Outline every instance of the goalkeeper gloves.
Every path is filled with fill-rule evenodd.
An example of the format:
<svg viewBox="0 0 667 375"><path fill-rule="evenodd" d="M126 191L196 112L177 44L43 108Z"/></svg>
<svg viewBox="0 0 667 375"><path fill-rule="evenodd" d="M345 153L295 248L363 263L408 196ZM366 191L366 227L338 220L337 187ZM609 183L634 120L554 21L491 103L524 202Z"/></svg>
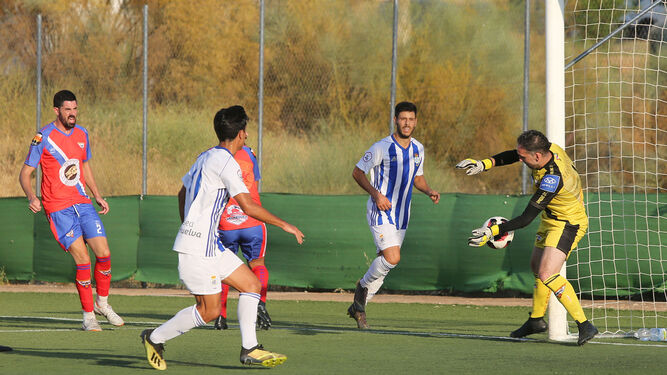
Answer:
<svg viewBox="0 0 667 375"><path fill-rule="evenodd" d="M472 247L480 247L484 245L495 236L499 234L499 225L493 225L490 227L483 227L476 229L472 230L472 236L468 240L468 245Z"/></svg>
<svg viewBox="0 0 667 375"><path fill-rule="evenodd" d="M458 163L456 166L457 169L467 169L466 172L467 175L475 175L480 173L489 169L494 166L491 159L476 160L469 158Z"/></svg>

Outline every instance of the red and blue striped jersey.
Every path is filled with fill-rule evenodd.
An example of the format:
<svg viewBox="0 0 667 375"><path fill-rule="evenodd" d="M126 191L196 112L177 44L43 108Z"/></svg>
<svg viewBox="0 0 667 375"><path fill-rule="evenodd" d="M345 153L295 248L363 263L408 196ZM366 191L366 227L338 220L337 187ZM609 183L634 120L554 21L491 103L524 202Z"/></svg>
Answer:
<svg viewBox="0 0 667 375"><path fill-rule="evenodd" d="M92 203L85 191L85 180L82 169L82 163L87 161L91 158L91 154L87 129L77 125L67 134L57 128L53 122L45 126L36 134L31 143L25 164L35 168L40 164L42 169L42 178L41 185L42 203L46 212L55 212L79 203Z"/></svg>

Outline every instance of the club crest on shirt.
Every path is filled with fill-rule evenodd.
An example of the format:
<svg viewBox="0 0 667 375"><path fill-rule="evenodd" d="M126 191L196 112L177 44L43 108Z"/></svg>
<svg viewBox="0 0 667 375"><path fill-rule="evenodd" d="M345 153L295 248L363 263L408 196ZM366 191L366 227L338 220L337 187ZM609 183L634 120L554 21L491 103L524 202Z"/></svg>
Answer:
<svg viewBox="0 0 667 375"><path fill-rule="evenodd" d="M415 166L418 166L421 162L421 158L419 154L418 153L414 153L414 157L413 155Z"/></svg>
<svg viewBox="0 0 667 375"><path fill-rule="evenodd" d="M232 204L227 206L225 211L228 216L224 219L230 224L239 225L243 223L248 220L248 217L241 208L240 206Z"/></svg>
<svg viewBox="0 0 667 375"><path fill-rule="evenodd" d="M80 182L80 176L79 159L69 159L63 163L59 171L60 180L64 185L69 186L74 186Z"/></svg>
<svg viewBox="0 0 667 375"><path fill-rule="evenodd" d="M31 146L36 146L40 144L43 136L41 132L37 132L39 133L36 133L31 142Z"/></svg>
<svg viewBox="0 0 667 375"><path fill-rule="evenodd" d="M363 157L362 160L365 162L369 162L372 158L372 153L370 152L366 152Z"/></svg>
<svg viewBox="0 0 667 375"><path fill-rule="evenodd" d="M85 147L85 142L77 142L78 146L82 149L86 148Z"/></svg>

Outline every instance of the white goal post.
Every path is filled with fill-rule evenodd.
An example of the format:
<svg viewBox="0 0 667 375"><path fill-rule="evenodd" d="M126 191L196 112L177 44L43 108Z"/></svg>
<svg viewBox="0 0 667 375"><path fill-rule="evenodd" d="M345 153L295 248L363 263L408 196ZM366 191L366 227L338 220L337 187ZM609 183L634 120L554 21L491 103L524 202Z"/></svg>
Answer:
<svg viewBox="0 0 667 375"><path fill-rule="evenodd" d="M588 318L597 326L603 336L618 337L631 336L638 328L667 327L667 188L667 3L661 0L545 0L546 72L546 135L553 142L563 146L574 162L582 180L589 219L589 230L562 270L577 291ZM576 325L552 295L549 306L549 339L566 340L577 333Z"/></svg>

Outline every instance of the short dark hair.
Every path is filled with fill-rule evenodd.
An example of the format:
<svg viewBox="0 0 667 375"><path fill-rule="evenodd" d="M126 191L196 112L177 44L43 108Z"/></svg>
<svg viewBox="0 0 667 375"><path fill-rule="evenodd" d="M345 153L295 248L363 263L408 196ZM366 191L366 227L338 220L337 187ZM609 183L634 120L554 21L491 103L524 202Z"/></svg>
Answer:
<svg viewBox="0 0 667 375"><path fill-rule="evenodd" d="M410 102L405 101L398 103L395 107L394 116L397 117L402 112L414 112L416 117L417 113L417 109L416 105Z"/></svg>
<svg viewBox="0 0 667 375"><path fill-rule="evenodd" d="M77 101L76 96L71 91L67 90L61 90L54 95L53 104L54 107L60 107L63 105L64 101Z"/></svg>
<svg viewBox="0 0 667 375"><path fill-rule="evenodd" d="M527 130L518 136L517 140L517 144L523 148L530 152L545 152L549 151L551 144L547 138L544 134L536 130Z"/></svg>
<svg viewBox="0 0 667 375"><path fill-rule="evenodd" d="M223 108L217 112L214 118L214 129L219 140L222 141L234 139L238 134L240 130L245 130L248 121L248 117L243 107L238 105L227 108Z"/></svg>

